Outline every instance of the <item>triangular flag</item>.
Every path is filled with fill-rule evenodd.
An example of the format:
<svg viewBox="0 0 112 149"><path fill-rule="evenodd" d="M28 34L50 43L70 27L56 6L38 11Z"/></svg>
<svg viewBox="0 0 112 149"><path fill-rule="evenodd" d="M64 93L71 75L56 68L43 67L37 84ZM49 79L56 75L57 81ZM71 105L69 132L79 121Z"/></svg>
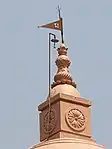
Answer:
<svg viewBox="0 0 112 149"><path fill-rule="evenodd" d="M51 28L50 29L60 30L61 32L62 28L62 20L60 18L60 20L47 24L40 26L37 27Z"/></svg>

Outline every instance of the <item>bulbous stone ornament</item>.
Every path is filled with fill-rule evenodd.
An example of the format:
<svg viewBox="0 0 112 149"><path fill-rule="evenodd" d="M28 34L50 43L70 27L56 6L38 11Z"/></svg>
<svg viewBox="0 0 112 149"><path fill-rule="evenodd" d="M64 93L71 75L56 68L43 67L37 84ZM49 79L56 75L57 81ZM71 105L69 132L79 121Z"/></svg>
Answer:
<svg viewBox="0 0 112 149"><path fill-rule="evenodd" d="M85 127L85 117L82 112L78 109L74 109L76 108L72 109L71 108L68 112L67 110L66 116L66 120L69 127L76 131L82 131Z"/></svg>
<svg viewBox="0 0 112 149"><path fill-rule="evenodd" d="M77 83L73 82L72 77L69 71L69 67L71 62L68 56L67 57L67 52L68 48L63 44L59 47L61 48L58 48L58 56L56 60L56 64L58 68L58 70L54 77L54 81L52 85L51 84L51 88L52 88L60 84L67 84L71 85L76 88L76 84Z"/></svg>

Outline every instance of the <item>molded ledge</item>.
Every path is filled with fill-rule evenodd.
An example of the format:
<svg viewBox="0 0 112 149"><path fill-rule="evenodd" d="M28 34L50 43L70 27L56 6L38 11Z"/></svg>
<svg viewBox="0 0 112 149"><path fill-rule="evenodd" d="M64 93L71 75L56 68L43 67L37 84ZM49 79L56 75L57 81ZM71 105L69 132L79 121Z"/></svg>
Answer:
<svg viewBox="0 0 112 149"><path fill-rule="evenodd" d="M64 101L69 103L73 103L76 104L76 103L87 107L91 106L92 102L89 100L79 97L74 97L74 96L62 93L58 93L58 94L52 97L51 98L51 104L53 104L59 101ZM45 102L41 103L38 107L38 111L43 111L47 106L48 108L49 102L48 98Z"/></svg>

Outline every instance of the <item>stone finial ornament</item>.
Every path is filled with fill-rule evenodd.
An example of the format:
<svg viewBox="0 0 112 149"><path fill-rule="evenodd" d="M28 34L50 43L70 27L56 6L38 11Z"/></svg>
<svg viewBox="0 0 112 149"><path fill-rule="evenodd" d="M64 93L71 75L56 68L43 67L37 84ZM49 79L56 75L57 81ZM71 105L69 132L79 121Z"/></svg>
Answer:
<svg viewBox="0 0 112 149"><path fill-rule="evenodd" d="M72 77L70 73L68 68L69 68L71 62L68 56L67 57L67 52L68 48L63 44L61 44L60 48L57 49L58 53L58 57L55 62L58 68L58 70L55 76L54 77L54 81L52 85L51 84L51 88L52 88L60 84L67 84L71 85L76 88L76 86L75 82L72 81Z"/></svg>

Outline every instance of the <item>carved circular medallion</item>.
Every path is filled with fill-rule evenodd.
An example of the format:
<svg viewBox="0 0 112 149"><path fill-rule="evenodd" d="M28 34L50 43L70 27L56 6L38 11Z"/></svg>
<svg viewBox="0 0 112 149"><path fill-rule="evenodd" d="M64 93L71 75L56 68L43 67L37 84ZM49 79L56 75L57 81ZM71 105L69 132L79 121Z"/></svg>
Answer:
<svg viewBox="0 0 112 149"><path fill-rule="evenodd" d="M55 117L55 111L52 109L49 114L49 111L47 111L44 117L43 125L44 127L44 132L47 133L51 133L55 127L55 122L56 124Z"/></svg>
<svg viewBox="0 0 112 149"><path fill-rule="evenodd" d="M85 117L81 111L77 109L74 108L74 109L69 110L66 114L66 120L68 124L68 126L77 131L82 131L85 127Z"/></svg>

